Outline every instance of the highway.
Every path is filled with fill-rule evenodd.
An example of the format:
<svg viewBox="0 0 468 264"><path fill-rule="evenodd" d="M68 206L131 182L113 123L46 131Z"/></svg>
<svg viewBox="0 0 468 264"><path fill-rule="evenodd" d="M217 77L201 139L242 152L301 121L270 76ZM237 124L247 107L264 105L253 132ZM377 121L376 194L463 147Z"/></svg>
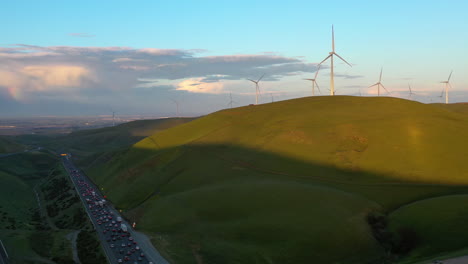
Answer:
<svg viewBox="0 0 468 264"><path fill-rule="evenodd" d="M0 241L0 264L6 264L10 263L8 261L8 255L4 246L1 240Z"/></svg>
<svg viewBox="0 0 468 264"><path fill-rule="evenodd" d="M128 263L159 264L169 264L144 236L132 229L130 224L106 201L97 188L89 179L74 166L68 155L62 158L62 162L70 177L92 223L97 233L109 263Z"/></svg>

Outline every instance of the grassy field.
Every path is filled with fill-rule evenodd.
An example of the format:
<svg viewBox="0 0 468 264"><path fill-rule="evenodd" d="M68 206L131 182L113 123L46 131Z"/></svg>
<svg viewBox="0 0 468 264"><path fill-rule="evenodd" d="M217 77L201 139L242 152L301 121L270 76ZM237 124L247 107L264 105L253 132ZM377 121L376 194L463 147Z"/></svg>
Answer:
<svg viewBox="0 0 468 264"><path fill-rule="evenodd" d="M445 109L451 111L463 114L468 115L468 103L462 103L446 104L439 103L435 104L431 104Z"/></svg>
<svg viewBox="0 0 468 264"><path fill-rule="evenodd" d="M167 119L146 120L134 121L118 125L114 127L107 127L98 129L82 130L62 136L55 137L46 145L57 149L66 149L80 156L87 156L91 154L127 147L142 139L159 131L188 122L195 118L165 118Z"/></svg>
<svg viewBox="0 0 468 264"><path fill-rule="evenodd" d="M20 144L15 142L15 141L10 139L9 137L1 136L0 137L0 154L5 153L10 153L23 151L25 149L24 146Z"/></svg>
<svg viewBox="0 0 468 264"><path fill-rule="evenodd" d="M401 228L409 228L414 231L417 238L417 246L404 261L416 261L435 252L439 252L444 253L468 248L467 247L468 241L468 212L465 205L468 201L468 195L450 195L448 196L439 197L423 200L409 204L391 213L389 217L390 230L395 231Z"/></svg>
<svg viewBox="0 0 468 264"><path fill-rule="evenodd" d="M393 217L393 212L418 201L455 194L468 194L468 144L461 139L468 138L468 117L455 111L448 111L436 105L430 105L394 98L373 98L336 96L303 98L267 104L223 110L181 125L157 133L140 141L130 148L113 153L106 163L89 169L88 173L118 207L122 208L129 219L137 221L139 228L152 236L154 242L173 263L252 263L380 263L387 260L396 261L412 254L435 255L447 249L433 246L433 251L420 251L430 240L425 240L402 254L401 250L411 237L398 238L398 223L411 230L410 234L419 232L402 219ZM369 215L383 215L382 219L370 225ZM393 232L395 236L381 236ZM445 236L443 228L438 235ZM378 222L385 223L381 229Z"/></svg>
<svg viewBox="0 0 468 264"><path fill-rule="evenodd" d="M16 155L0 158L0 238L4 243L9 253L11 263L48 263L52 260L56 263L72 263L71 244L66 237L73 229L86 228L87 221L79 200L73 202L73 194L69 194L70 186L55 183L62 183L66 176L61 169L58 158L44 152L29 152ZM49 216L49 207L54 208L59 205L60 214ZM34 190L36 190L43 208L39 208ZM66 224L60 225L64 218Z"/></svg>

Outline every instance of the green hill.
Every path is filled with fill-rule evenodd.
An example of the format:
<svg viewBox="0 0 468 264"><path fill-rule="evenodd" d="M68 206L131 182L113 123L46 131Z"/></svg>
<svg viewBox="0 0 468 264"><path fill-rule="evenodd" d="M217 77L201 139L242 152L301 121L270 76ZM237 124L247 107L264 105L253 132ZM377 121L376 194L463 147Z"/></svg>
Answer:
<svg viewBox="0 0 468 264"><path fill-rule="evenodd" d="M11 153L23 151L25 149L22 145L15 142L9 138L8 138L4 136L0 136L0 154L5 153Z"/></svg>
<svg viewBox="0 0 468 264"><path fill-rule="evenodd" d="M224 110L157 133L114 155L110 161L88 170L90 175L116 205L125 210L127 218L137 222L140 229L153 235L153 242L175 263L251 263L371 263L387 256L382 252L398 248L398 242L378 234L392 231L368 224L371 215L385 215L402 206L420 200L447 195L468 193L468 143L461 139L468 138L468 117L439 107L395 98L373 98L337 96L303 98L261 105Z"/></svg>
<svg viewBox="0 0 468 264"><path fill-rule="evenodd" d="M118 125L114 127L107 127L98 129L82 130L68 134L64 136L51 139L46 145L55 149L71 151L80 158L87 157L96 153L107 152L124 147L128 147L142 139L159 131L194 120L194 118L165 118L167 119L145 120L134 121Z"/></svg>
<svg viewBox="0 0 468 264"><path fill-rule="evenodd" d="M449 104L435 103L437 104L432 104L434 105L445 109L463 114L468 115L468 103L459 103Z"/></svg>

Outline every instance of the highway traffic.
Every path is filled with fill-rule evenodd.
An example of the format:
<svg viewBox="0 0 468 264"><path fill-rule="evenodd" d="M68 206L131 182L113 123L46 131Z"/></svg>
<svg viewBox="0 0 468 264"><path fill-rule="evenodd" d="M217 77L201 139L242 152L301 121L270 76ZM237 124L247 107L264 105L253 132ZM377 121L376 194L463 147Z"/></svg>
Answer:
<svg viewBox="0 0 468 264"><path fill-rule="evenodd" d="M80 173L66 155L62 160L82 201L98 235L104 250L107 258L110 263L158 264L162 263L169 264L147 241L142 241L141 236L134 236L135 232L132 228L112 206L105 199L87 177Z"/></svg>

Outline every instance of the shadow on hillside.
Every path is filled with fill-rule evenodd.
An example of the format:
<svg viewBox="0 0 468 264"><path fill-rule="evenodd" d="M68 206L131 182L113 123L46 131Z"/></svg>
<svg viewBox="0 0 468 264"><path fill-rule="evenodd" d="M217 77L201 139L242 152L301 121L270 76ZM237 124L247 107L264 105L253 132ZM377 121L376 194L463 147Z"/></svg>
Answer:
<svg viewBox="0 0 468 264"><path fill-rule="evenodd" d="M384 210L388 212L406 204L423 199L450 194L461 194L468 193L468 185L462 184L458 185L441 182L440 183L415 179L409 174L392 175L366 171L350 166L343 168L333 165L308 162L277 154L233 145L201 145L191 144L173 148L151 150L133 147L123 152L117 153L115 157L106 156L101 160L95 160L95 166L89 170L91 176L99 184L109 188L116 188L116 191L126 193L133 188L137 188L140 194L138 199L122 207L129 208L136 207L156 194L165 195L219 183L234 181L264 180L291 181L306 184L321 185L356 194L362 196L383 206ZM95 175L96 172L105 175ZM402 175L407 178L402 181ZM111 191L108 196L113 196ZM143 181L145 185L141 186Z"/></svg>
<svg viewBox="0 0 468 264"><path fill-rule="evenodd" d="M293 190L298 186L323 188L346 193L350 200L368 200L368 205L378 203L381 207L367 218L375 238L384 249L404 255L418 245L414 239L414 232L400 232L397 236L401 241L394 245L394 239L387 230L385 215L402 206L416 201L444 195L468 193L468 186L417 182L409 178L404 182L391 175L360 170L356 167L342 168L337 166L303 161L282 155L233 145L217 144L190 144L173 148L153 149L131 148L117 154L111 159L96 160L95 167L87 171L99 187L104 187L105 193L115 205L125 210L132 221L140 222L157 201L171 201L176 203L158 210L174 217L166 220L170 223L167 231L177 243L191 237L180 251L190 255L192 241L203 244L203 257L223 263L232 256L221 256L229 251L218 251L229 249L243 254L246 259L257 254L257 246L266 247L268 252L275 252L262 239L272 232L282 241L289 237L285 230L269 226L254 228L245 237L255 242L252 250L222 243L229 241L241 241L245 238L232 237L211 249L209 245L214 245L220 228L226 232L244 232L241 228L229 225L230 221L236 222L240 208L249 207L252 199L260 198L259 203L277 197L288 202L288 195L296 196ZM255 190L268 190L264 194L256 192L246 192L237 194L243 199L226 200L222 198L215 202L226 208L222 212L204 207L194 208L196 194L221 187L232 191L245 190L246 186L267 186L274 182L274 189L260 188ZM185 224L195 225L192 230L193 234L180 233L176 218L190 213L194 210L201 214L208 212L216 219L220 213L225 225L216 226L219 222L188 217ZM306 259L316 258L314 251L321 246L312 246L313 250L306 250L313 241L313 237L308 237L289 248L286 253L294 256L297 264ZM371 263L360 260L374 258L368 253L359 252L351 253L340 248L337 260L345 258L348 263ZM337 207L336 201L331 203L332 214L346 211L348 205L342 204ZM306 216L308 212L297 213L298 220ZM349 220L342 219L352 230L353 226ZM146 231L154 231L153 227L144 226ZM156 217L154 222L161 222L163 217ZM325 250L337 251L332 245ZM360 221L366 221L366 217L360 214ZM327 195L321 203L327 205ZM305 201L310 201L311 197L303 197ZM260 240L253 239L258 235ZM254 227L246 224L249 229ZM257 213L251 212L251 217ZM311 195L305 191L304 195Z"/></svg>

